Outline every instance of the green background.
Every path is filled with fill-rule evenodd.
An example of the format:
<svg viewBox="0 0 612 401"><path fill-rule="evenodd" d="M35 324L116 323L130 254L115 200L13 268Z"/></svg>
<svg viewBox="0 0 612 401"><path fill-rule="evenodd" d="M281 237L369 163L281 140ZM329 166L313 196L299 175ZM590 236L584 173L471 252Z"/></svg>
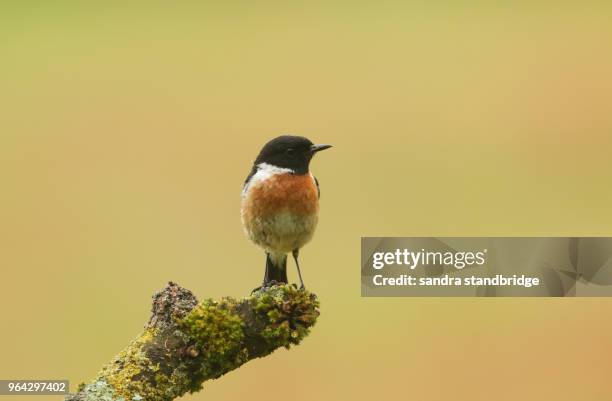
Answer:
<svg viewBox="0 0 612 401"><path fill-rule="evenodd" d="M264 256L243 234L239 214L241 186L262 143L281 133L296 133L335 147L315 157L312 167L322 189L320 224L314 239L301 253L305 284L321 298L322 312L318 325L300 347L251 362L185 399L210 400L374 400L607 400L612 392L608 371L612 354L612 303L607 299L366 299L360 297L360 236L610 236L612 189L612 8L604 2L329 2L73 2L4 2L0 6L0 264L2 270L0 341L0 378L69 378L73 385L88 380L141 329L148 317L151 294L171 279L193 290L199 297L244 296L263 279ZM290 280L298 279L290 264Z"/></svg>

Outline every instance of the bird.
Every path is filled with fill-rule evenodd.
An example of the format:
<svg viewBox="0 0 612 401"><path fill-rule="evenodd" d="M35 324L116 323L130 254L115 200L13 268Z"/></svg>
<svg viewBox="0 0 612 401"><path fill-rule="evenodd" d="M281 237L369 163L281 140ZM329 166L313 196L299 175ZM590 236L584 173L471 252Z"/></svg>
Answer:
<svg viewBox="0 0 612 401"><path fill-rule="evenodd" d="M318 181L309 169L310 162L315 154L333 146L325 144L315 144L303 136L281 135L267 142L258 154L244 183L241 195L241 218L244 230L249 239L264 250L266 254L265 273L262 286L256 289L287 283L287 255L291 253L296 265L301 289L305 288L298 259L300 249L312 239L318 220L320 191Z"/></svg>

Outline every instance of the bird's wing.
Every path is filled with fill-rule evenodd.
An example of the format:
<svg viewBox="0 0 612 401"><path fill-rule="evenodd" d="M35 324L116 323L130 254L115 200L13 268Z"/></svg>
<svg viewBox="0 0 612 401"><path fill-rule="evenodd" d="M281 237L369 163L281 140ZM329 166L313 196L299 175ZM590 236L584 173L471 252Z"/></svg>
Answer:
<svg viewBox="0 0 612 401"><path fill-rule="evenodd" d="M313 178L315 182L317 189L318 195L319 200L320 198L320 190L319 183L316 177L313 174Z"/></svg>
<svg viewBox="0 0 612 401"><path fill-rule="evenodd" d="M242 196L244 196L246 192L247 187L252 177L256 174L257 170L257 166L255 165L254 164L249 174L246 178L243 185L242 192Z"/></svg>

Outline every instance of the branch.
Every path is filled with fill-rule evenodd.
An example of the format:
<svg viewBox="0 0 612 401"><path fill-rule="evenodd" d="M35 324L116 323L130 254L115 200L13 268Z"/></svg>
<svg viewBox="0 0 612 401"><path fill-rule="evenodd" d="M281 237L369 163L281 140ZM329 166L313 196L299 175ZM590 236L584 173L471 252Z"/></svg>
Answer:
<svg viewBox="0 0 612 401"><path fill-rule="evenodd" d="M199 303L190 291L170 282L166 287L153 296L152 315L143 332L101 370L92 382L79 386L79 393L66 396L66 401L169 401L186 393L199 391L204 381L217 378L252 359L266 356L281 347L288 348L299 343L309 332L319 314L319 304L314 294L285 285L262 289L241 300L227 297L217 301L208 299Z"/></svg>

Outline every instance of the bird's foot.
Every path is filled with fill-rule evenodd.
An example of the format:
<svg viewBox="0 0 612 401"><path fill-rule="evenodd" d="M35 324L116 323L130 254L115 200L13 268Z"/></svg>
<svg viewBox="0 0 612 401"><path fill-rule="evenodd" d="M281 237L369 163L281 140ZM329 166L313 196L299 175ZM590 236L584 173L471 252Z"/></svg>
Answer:
<svg viewBox="0 0 612 401"><path fill-rule="evenodd" d="M277 280L271 280L267 282L265 282L260 286L255 288L251 291L251 295L252 294L258 291L268 289L274 286L281 285L285 285L286 283L275 281Z"/></svg>
<svg viewBox="0 0 612 401"><path fill-rule="evenodd" d="M292 286L296 289L302 290L306 290L304 284L302 284L298 287L299 286L295 283L292 283L291 286Z"/></svg>

